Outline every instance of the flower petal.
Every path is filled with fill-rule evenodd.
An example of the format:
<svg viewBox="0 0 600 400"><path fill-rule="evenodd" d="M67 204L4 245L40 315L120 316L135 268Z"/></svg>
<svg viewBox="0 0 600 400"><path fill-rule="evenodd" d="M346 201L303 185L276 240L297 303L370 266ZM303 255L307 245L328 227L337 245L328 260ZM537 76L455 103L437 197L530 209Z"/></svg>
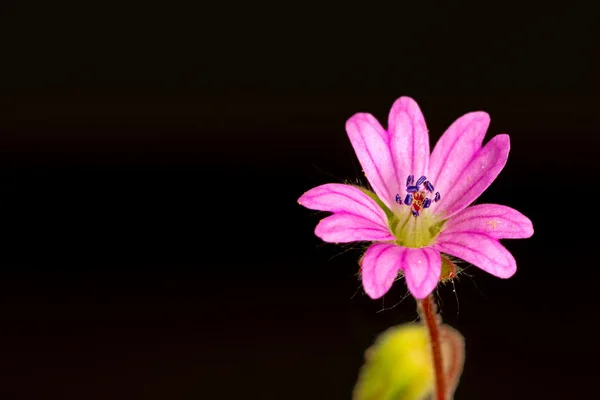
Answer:
<svg viewBox="0 0 600 400"><path fill-rule="evenodd" d="M429 163L428 174L429 181L435 186L436 191L440 192L443 200L458 177L469 163L473 156L481 149L483 140L490 122L490 118L488 114L484 112L471 112L457 119L446 131L441 137L437 143L431 155ZM434 210L442 203L433 203L431 209Z"/></svg>
<svg viewBox="0 0 600 400"><path fill-rule="evenodd" d="M496 178L506 163L510 147L509 135L503 134L494 137L470 159L461 172L455 175L454 180L450 182L451 186L447 187L445 193L442 193L442 198L439 203L434 203L435 207L434 212L439 215L448 218L465 208L481 195L490 185Z"/></svg>
<svg viewBox="0 0 600 400"><path fill-rule="evenodd" d="M381 297L389 290L401 269L404 271L407 286L411 294L417 299L421 299L429 295L436 287L441 274L441 259L439 251L432 248L407 248L385 243L379 243L371 246L367 251L362 262L362 279L365 292L373 299Z"/></svg>
<svg viewBox="0 0 600 400"><path fill-rule="evenodd" d="M358 113L351 117L346 124L346 129L350 140L360 163L366 176L374 191L384 204L391 209L395 208L394 198L400 187L398 178L396 174L396 167L390 152L389 143L389 135L372 115L364 113Z"/></svg>
<svg viewBox="0 0 600 400"><path fill-rule="evenodd" d="M362 262L362 281L365 292L373 299L381 298L391 287L396 278L401 267L401 262L406 248L391 244L379 243L371 246L366 252Z"/></svg>
<svg viewBox="0 0 600 400"><path fill-rule="evenodd" d="M434 290L438 283L441 273L441 257L439 251L431 248L406 248L402 264L408 288L412 295L418 299L422 299L426 297Z"/></svg>
<svg viewBox="0 0 600 400"><path fill-rule="evenodd" d="M345 243L357 241L387 241L395 239L388 228L375 223L361 216L342 212L327 217L321 220L315 229L315 235L322 239L323 241L333 243Z"/></svg>
<svg viewBox="0 0 600 400"><path fill-rule="evenodd" d="M356 215L367 219L378 225L383 229L388 229L387 217L385 213L377 203L361 190L354 186L342 184L326 184L314 188L303 194L298 201L302 206L315 210L334 212L334 213L343 212Z"/></svg>
<svg viewBox="0 0 600 400"><path fill-rule="evenodd" d="M443 232L446 235L454 233L484 233L494 239L517 238L527 238L533 235L533 229L532 222L525 216L516 210L506 206L493 204L480 204L465 209L456 214L446 222Z"/></svg>
<svg viewBox="0 0 600 400"><path fill-rule="evenodd" d="M509 251L497 240L485 233L467 232L452 233L442 232L438 237L434 247L440 251L460 258L499 278L510 278L516 271L516 261Z"/></svg>
<svg viewBox="0 0 600 400"><path fill-rule="evenodd" d="M417 178L423 175L426 175L429 161L429 135L423 115L418 105L412 98L406 97L401 97L393 104L388 121L388 129L390 137L390 147L397 174L399 178L404 179L411 174Z"/></svg>

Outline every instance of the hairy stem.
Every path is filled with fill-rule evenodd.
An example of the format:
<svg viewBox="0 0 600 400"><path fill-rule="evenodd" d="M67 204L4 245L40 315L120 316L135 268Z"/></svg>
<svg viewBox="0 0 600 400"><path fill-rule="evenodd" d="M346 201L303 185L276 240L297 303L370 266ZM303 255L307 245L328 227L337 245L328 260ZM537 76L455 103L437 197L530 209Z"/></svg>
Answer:
<svg viewBox="0 0 600 400"><path fill-rule="evenodd" d="M434 400L447 400L447 395L448 391L446 386L446 382L443 365L440 337L439 324L439 317L436 312L433 294L419 301L419 309L421 317L429 333L433 362L435 381Z"/></svg>

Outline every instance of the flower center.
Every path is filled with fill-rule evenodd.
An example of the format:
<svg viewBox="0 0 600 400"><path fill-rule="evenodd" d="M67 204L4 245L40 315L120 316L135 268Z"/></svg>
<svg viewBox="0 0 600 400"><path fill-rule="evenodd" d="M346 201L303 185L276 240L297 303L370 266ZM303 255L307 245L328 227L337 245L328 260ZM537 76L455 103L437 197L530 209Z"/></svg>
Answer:
<svg viewBox="0 0 600 400"><path fill-rule="evenodd" d="M422 176L415 182L414 175L408 175L406 182L406 194L403 198L400 194L396 194L395 201L398 206L394 212L397 224L392 228L399 244L408 247L423 247L432 244L435 238L440 231L443 223L431 213L426 212L433 202L438 202L441 198L441 194L436 192L432 183L427 180L426 176Z"/></svg>
<svg viewBox="0 0 600 400"><path fill-rule="evenodd" d="M433 198L426 197L434 192L434 187L432 183L426 180L426 176L422 176L414 183L414 175L408 175L406 183L406 189L407 193L403 202L401 195L396 193L395 202L400 205L404 204L410 207L411 214L415 217L419 217L421 210L429 208L432 202L438 202L441 198L440 192L436 192ZM421 185L423 185L423 189L421 189Z"/></svg>

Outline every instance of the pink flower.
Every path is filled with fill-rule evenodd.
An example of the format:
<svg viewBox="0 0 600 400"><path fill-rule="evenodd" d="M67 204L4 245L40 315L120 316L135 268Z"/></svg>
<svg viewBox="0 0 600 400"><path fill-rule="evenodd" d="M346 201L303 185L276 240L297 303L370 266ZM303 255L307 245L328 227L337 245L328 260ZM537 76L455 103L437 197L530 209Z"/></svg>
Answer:
<svg viewBox="0 0 600 400"><path fill-rule="evenodd" d="M403 96L393 104L386 131L371 114L357 113L347 121L346 130L367 178L375 193L357 186L342 184L327 184L313 188L300 197L299 203L309 209L333 212L316 226L315 234L325 242L342 243L358 241L374 241L365 253L362 263L362 281L366 294L375 299L384 295L401 272L405 277L408 288L415 298L422 299L433 291L440 279L442 266L442 253L457 257L499 278L510 278L516 271L516 260L498 240L508 238L528 238L534 233L531 221L521 213L509 207L493 204L481 204L468 207L495 179L506 163L510 147L509 136L505 134L495 136L483 147L482 142L491 120L486 112L471 112L457 119L442 136L431 153L426 125L420 109L413 99Z"/></svg>

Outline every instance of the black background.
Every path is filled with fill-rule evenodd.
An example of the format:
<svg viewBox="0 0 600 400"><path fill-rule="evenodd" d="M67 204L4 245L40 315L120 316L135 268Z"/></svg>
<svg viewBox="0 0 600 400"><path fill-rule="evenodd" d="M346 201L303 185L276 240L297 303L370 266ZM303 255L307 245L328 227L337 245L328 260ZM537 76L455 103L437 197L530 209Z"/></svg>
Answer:
<svg viewBox="0 0 600 400"><path fill-rule="evenodd" d="M407 293L403 283L396 283L383 300L373 301L363 294L355 274L362 247L323 245L312 233L320 217L295 203L303 192L319 184L363 177L343 127L354 112L369 112L384 122L394 99L404 95L416 98L427 120L432 146L452 120L469 111L485 110L493 117L486 140L503 132L511 135L511 151L507 167L479 201L510 205L532 218L536 234L529 240L504 241L520 267L513 279L499 280L473 268L454 285L440 288L443 318L466 336L467 361L456 399L590 398L598 389L597 281L598 177L598 67L594 25L583 9L548 9L482 5L463 10L351 7L331 9L309 4L194 6L36 4L20 10L8 1L2 6L5 25L0 123L0 391L3 399L349 399L365 350L385 328L416 319L415 301L408 299L388 311Z"/></svg>

